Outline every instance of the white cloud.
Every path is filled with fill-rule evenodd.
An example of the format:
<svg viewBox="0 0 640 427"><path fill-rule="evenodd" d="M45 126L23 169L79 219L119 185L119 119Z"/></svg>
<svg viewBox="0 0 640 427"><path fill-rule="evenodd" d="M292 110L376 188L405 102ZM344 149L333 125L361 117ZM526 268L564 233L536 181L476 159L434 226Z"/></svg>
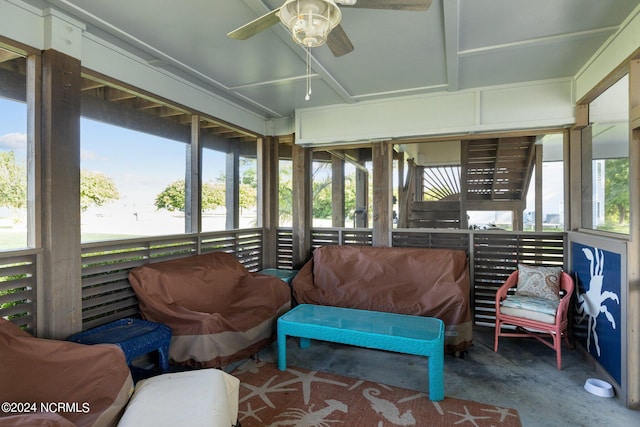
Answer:
<svg viewBox="0 0 640 427"><path fill-rule="evenodd" d="M98 160L98 157L96 153L92 151L83 149L81 149L81 160L85 161Z"/></svg>
<svg viewBox="0 0 640 427"><path fill-rule="evenodd" d="M19 133L9 133L4 135L0 135L0 149L18 150L22 150L26 149L27 135L23 133Z"/></svg>

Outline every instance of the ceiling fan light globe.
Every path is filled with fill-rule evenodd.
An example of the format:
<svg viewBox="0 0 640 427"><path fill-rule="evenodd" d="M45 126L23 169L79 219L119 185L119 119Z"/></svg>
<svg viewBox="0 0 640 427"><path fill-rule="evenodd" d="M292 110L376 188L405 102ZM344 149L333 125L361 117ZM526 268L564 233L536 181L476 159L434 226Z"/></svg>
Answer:
<svg viewBox="0 0 640 427"><path fill-rule="evenodd" d="M287 0L280 10L280 19L289 29L295 42L305 47L315 47L320 46L325 43L330 32L341 21L341 12L333 0Z"/></svg>
<svg viewBox="0 0 640 427"><path fill-rule="evenodd" d="M321 16L303 15L293 23L292 34L294 41L306 47L315 47L320 46L326 42L330 29L329 22Z"/></svg>

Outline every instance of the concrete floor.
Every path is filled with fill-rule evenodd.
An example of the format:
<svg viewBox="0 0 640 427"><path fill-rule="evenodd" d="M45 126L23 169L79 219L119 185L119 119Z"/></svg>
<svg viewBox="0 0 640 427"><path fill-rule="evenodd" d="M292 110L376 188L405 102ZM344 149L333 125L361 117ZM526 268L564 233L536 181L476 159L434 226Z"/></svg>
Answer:
<svg viewBox="0 0 640 427"><path fill-rule="evenodd" d="M501 338L499 353L493 352L493 328L478 328L474 333L474 345L461 359L450 356L445 357L445 396L493 404L518 410L523 426L610 426L615 427L640 426L640 412L626 409L620 399L597 397L585 391L583 387L587 378L599 378L596 373L585 360L579 351L570 351L563 346L563 370L557 370L555 364L555 352L532 339ZM420 357L314 341L309 349L301 350L296 339L289 338L287 344L287 365L356 377L414 390L428 390L426 360ZM260 360L276 363L277 350L275 343L259 353Z"/></svg>

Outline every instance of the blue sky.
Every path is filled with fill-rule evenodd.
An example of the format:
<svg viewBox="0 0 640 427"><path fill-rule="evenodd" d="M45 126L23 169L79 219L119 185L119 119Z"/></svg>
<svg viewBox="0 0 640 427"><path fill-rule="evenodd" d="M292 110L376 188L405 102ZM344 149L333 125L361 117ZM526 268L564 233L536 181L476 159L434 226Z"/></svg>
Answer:
<svg viewBox="0 0 640 427"><path fill-rule="evenodd" d="M81 119L81 168L101 172L113 179L123 199L121 203L129 206L133 204L151 206L156 195L172 182L179 179L184 179L185 169L186 144L86 119ZM24 162L26 158L26 143L27 113L26 104L0 98L0 151L14 151L18 161ZM222 153L205 150L203 157L203 181L215 180L224 171L225 159Z"/></svg>

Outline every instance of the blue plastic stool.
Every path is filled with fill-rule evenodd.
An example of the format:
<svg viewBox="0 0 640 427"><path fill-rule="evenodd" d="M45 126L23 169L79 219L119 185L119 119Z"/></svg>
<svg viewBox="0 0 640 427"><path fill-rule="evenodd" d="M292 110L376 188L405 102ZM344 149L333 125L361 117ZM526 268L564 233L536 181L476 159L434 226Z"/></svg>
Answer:
<svg viewBox="0 0 640 427"><path fill-rule="evenodd" d="M69 341L85 344L102 344L106 343L118 345L124 352L127 364L131 365L132 361L141 356L154 351L158 351L159 357L159 369L163 372L167 371L169 366L169 347L172 335L171 329L164 324L133 318L124 318L73 335L68 338Z"/></svg>

